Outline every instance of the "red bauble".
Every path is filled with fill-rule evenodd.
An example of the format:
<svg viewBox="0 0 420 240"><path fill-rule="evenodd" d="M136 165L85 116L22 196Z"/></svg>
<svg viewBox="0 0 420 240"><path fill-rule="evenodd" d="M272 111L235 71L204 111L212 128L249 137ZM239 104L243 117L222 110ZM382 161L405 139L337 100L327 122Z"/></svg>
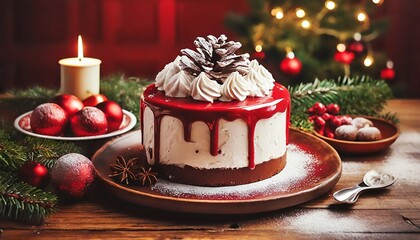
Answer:
<svg viewBox="0 0 420 240"><path fill-rule="evenodd" d="M105 95L101 94L94 94L83 100L84 107L85 106L92 106L92 107L97 105L102 102L107 101L108 99Z"/></svg>
<svg viewBox="0 0 420 240"><path fill-rule="evenodd" d="M326 111L331 114L334 115L338 115L340 111L340 108L338 104L330 103L332 104L327 105L326 107Z"/></svg>
<svg viewBox="0 0 420 240"><path fill-rule="evenodd" d="M394 69L390 68L386 68L382 70L381 71L380 75L382 79L387 80L391 80L395 78L395 73Z"/></svg>
<svg viewBox="0 0 420 240"><path fill-rule="evenodd" d="M301 71L302 68L302 64L299 59L295 58L289 58L287 57L283 59L280 64L280 70L285 74L294 77L298 75Z"/></svg>
<svg viewBox="0 0 420 240"><path fill-rule="evenodd" d="M42 104L35 108L31 115L30 122L31 130L36 133L45 135L58 136L63 134L65 128L68 121L67 115L63 108L58 105L54 103L46 103Z"/></svg>
<svg viewBox="0 0 420 240"><path fill-rule="evenodd" d="M337 51L334 56L334 60L341 63L345 64L349 64L354 60L355 56L354 52L346 51L341 52Z"/></svg>
<svg viewBox="0 0 420 240"><path fill-rule="evenodd" d="M359 41L353 41L348 44L347 49L351 52L352 52L357 55L360 54L361 54L365 51L365 47L363 43Z"/></svg>
<svg viewBox="0 0 420 240"><path fill-rule="evenodd" d="M46 187L48 185L50 178L50 176L47 168L41 164L37 162L32 161L28 161L24 163L24 164L18 171L18 175L21 180L35 187L42 188Z"/></svg>
<svg viewBox="0 0 420 240"><path fill-rule="evenodd" d="M264 59L266 55L264 51L259 51L261 52L254 51L256 52L252 53L252 58L262 60Z"/></svg>
<svg viewBox="0 0 420 240"><path fill-rule="evenodd" d="M61 94L63 95L58 95L53 98L49 101L57 104L65 110L68 116L69 117L70 117L82 109L84 105L80 99L73 95L69 94Z"/></svg>
<svg viewBox="0 0 420 240"><path fill-rule="evenodd" d="M94 167L92 163L89 159L82 155L77 153L71 153L63 156L59 158L56 162L54 166L51 170L51 182L54 187L61 193L74 198L79 198L83 197L88 190L96 175Z"/></svg>
<svg viewBox="0 0 420 240"><path fill-rule="evenodd" d="M119 104L113 101L105 101L95 106L99 109L105 114L107 120L108 126L108 132L110 132L118 130L122 122L123 118L123 113L122 109Z"/></svg>
<svg viewBox="0 0 420 240"><path fill-rule="evenodd" d="M102 111L95 107L85 107L74 115L70 120L71 128L75 136L89 136L105 134L107 131L107 127L108 123L105 115Z"/></svg>

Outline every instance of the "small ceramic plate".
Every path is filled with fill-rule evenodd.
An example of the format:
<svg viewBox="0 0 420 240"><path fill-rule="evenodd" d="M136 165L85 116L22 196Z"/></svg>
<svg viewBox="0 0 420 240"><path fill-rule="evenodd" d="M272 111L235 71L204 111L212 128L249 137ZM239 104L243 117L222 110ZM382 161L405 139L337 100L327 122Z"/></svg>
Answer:
<svg viewBox="0 0 420 240"><path fill-rule="evenodd" d="M130 111L123 110L123 120L121 124L120 129L112 132L100 135L80 137L66 136L52 136L40 134L32 132L30 125L30 118L32 111L27 112L21 115L15 119L14 123L14 127L19 131L23 133L31 136L49 139L58 140L76 141L85 140L90 140L106 138L116 136L125 133L130 130L136 125L137 119Z"/></svg>
<svg viewBox="0 0 420 240"><path fill-rule="evenodd" d="M278 174L268 179L253 183L235 186L219 187L204 187L175 183L160 179L151 187L143 187L120 184L114 181L109 177L111 173L110 164L115 163L116 157L120 155L127 159L138 156L142 148L140 130L131 132L107 143L95 153L92 159L98 175L109 193L132 203L159 209L182 212L216 214L240 214L265 212L297 205L318 197L326 193L336 184L340 177L342 168L340 156L330 145L310 134L291 129L290 132L286 167Z"/></svg>
<svg viewBox="0 0 420 240"><path fill-rule="evenodd" d="M396 125L390 122L383 119L371 117L361 116L372 121L373 125L380 130L382 135L382 139L375 141L350 141L334 139L326 137L314 132L315 135L328 143L333 147L340 153L355 154L361 154L372 153L380 151L385 149L391 145L397 138L399 134L399 130Z"/></svg>

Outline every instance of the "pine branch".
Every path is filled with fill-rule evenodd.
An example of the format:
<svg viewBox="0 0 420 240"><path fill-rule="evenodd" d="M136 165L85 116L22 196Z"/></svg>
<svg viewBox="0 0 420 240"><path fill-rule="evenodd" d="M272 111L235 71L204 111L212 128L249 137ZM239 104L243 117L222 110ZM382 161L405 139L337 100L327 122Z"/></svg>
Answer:
<svg viewBox="0 0 420 240"><path fill-rule="evenodd" d="M23 143L26 146L27 160L35 161L44 165L49 169L51 169L55 163L58 158L68 153L82 153L82 149L78 146L73 143L69 142L58 141L47 139L38 138L32 137L26 137Z"/></svg>
<svg viewBox="0 0 420 240"><path fill-rule="evenodd" d="M367 77L359 77L351 78L346 77L335 80L323 80L321 81L317 79L312 83L301 84L294 87L289 87L289 91L291 95L292 103L292 114L291 118L292 126L306 130L311 130L311 125L308 120L307 111L315 102L321 102L324 104L336 103L340 106L342 115L364 115L381 117L387 117L388 120L396 120L396 116L391 114L381 115L383 109L387 100L393 97L390 87L383 80L377 80Z"/></svg>
<svg viewBox="0 0 420 240"><path fill-rule="evenodd" d="M10 135L6 132L2 130L0 130L0 170L7 171L16 171L19 167L23 165L23 164L26 159L25 148L12 141Z"/></svg>
<svg viewBox="0 0 420 240"><path fill-rule="evenodd" d="M0 171L0 216L18 221L36 224L41 224L47 215L55 211L57 203L57 197L51 193L45 192L20 181L15 177L8 173Z"/></svg>
<svg viewBox="0 0 420 240"><path fill-rule="evenodd" d="M32 110L37 106L48 101L50 99L57 93L57 90L49 89L37 86L33 87L23 90L13 89L7 92L8 97L0 99L0 108L4 109L8 109L8 111L14 111L8 114L20 114Z"/></svg>

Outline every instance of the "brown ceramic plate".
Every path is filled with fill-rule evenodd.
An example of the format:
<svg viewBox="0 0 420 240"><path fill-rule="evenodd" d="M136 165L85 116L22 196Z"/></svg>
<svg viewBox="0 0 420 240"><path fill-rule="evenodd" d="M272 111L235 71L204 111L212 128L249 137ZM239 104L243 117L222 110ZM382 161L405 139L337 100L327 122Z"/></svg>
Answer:
<svg viewBox="0 0 420 240"><path fill-rule="evenodd" d="M341 176L341 160L337 152L329 145L312 135L291 129L290 134L290 143L288 147L287 164L283 171L269 179L254 183L244 185L225 187L201 187L169 182L161 179L152 187L146 187L130 186L117 183L107 176L111 174L110 167L118 155L128 158L138 156L141 148L141 132L137 130L110 141L95 153L92 159L98 175L106 187L109 193L132 203L159 209L195 213L220 214L239 214L265 212L297 205L315 198L327 192L334 186Z"/></svg>
<svg viewBox="0 0 420 240"><path fill-rule="evenodd" d="M123 110L123 120L119 129L115 131L104 134L99 135L79 137L71 136L52 136L35 133L31 130L30 123L30 119L32 111L27 112L21 115L15 119L14 123L14 127L19 131L27 135L33 136L35 137L51 139L55 140L78 141L89 140L102 139L120 135L129 131L136 125L137 119L132 113L126 110Z"/></svg>
<svg viewBox="0 0 420 240"><path fill-rule="evenodd" d="M354 154L361 154L372 153L380 151L385 149L393 143L397 138L399 134L399 130L396 125L386 120L372 117L361 116L370 120L371 120L375 127L377 127L381 132L382 136L382 140L372 141L352 141L340 140L326 137L314 132L315 135L320 138L327 142L339 152L341 153Z"/></svg>

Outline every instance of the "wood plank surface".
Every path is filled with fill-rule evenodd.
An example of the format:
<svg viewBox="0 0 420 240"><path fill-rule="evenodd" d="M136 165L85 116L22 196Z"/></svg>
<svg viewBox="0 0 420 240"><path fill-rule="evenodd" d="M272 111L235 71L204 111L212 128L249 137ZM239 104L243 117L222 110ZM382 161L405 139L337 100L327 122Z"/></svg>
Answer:
<svg viewBox="0 0 420 240"><path fill-rule="evenodd" d="M44 225L38 226L27 225L7 220L0 220L0 239L7 239L161 239L330 239L420 239L420 100L390 100L386 110L397 113L400 120L399 126L401 133L396 142L383 152L360 156L342 156L343 168L342 176L336 186L328 193L316 199L297 206L266 213L239 215L213 215L191 214L163 211L127 203L106 192L98 182L84 201L60 204L60 210L49 217ZM397 182L387 189L363 193L355 205L336 204L331 195L334 191L357 184L361 181L363 174L370 169L374 169L390 173L396 176Z"/></svg>

